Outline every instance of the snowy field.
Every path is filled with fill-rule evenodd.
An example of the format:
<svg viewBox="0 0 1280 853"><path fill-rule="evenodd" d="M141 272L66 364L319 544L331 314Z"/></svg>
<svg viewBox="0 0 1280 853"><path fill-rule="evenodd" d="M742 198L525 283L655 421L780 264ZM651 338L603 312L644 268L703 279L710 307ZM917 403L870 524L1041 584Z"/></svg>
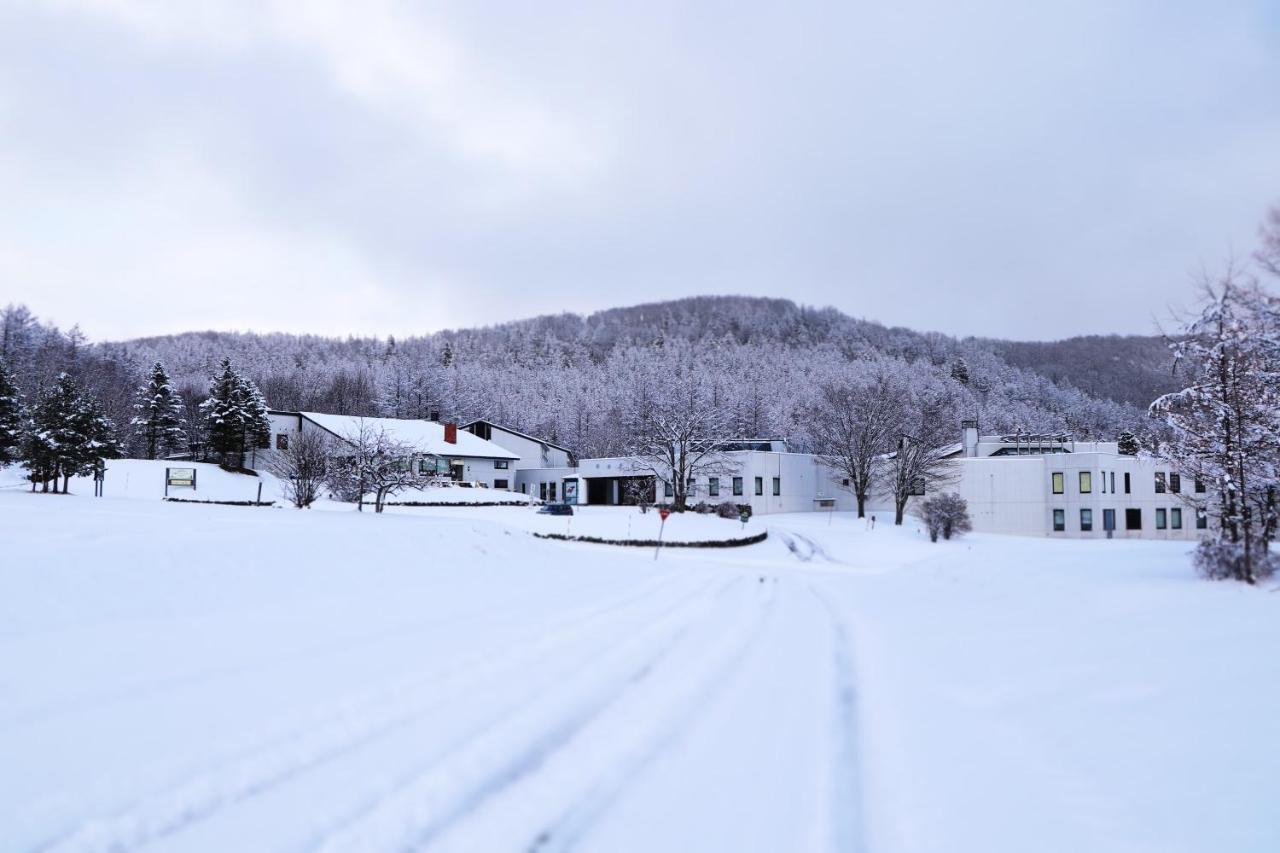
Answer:
<svg viewBox="0 0 1280 853"><path fill-rule="evenodd" d="M979 536L933 546L913 527L870 530L847 515L770 516L768 542L739 550L650 552L534 540L526 531L530 510L363 513L182 505L116 497L32 495L10 487L0 491L0 849L61 851L428 850L485 851L1272 851L1280 849L1280 654L1280 594L1193 579L1183 543L1052 541Z"/></svg>

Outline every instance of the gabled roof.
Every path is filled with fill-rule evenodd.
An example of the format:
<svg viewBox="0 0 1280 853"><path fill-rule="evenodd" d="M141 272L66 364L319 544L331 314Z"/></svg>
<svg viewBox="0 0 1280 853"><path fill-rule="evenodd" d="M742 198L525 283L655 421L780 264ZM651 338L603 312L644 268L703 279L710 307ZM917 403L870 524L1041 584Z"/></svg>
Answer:
<svg viewBox="0 0 1280 853"><path fill-rule="evenodd" d="M358 433L361 427L384 430L387 436L398 442L411 446L421 452L443 457L456 456L516 460L520 458L517 454L459 428L457 432L457 444L444 441L445 425L432 421L366 417L306 412L296 413L337 437L345 439Z"/></svg>
<svg viewBox="0 0 1280 853"><path fill-rule="evenodd" d="M495 429L520 437L572 454L572 450L568 448L550 441L514 429L485 419L476 419L461 426L460 429L464 430L468 430L476 424L481 423L485 424Z"/></svg>

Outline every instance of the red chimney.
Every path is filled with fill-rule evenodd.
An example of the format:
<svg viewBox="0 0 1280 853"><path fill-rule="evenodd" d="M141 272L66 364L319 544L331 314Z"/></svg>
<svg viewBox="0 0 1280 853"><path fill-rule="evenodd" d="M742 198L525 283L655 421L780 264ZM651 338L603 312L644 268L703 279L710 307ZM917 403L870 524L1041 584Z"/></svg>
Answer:
<svg viewBox="0 0 1280 853"><path fill-rule="evenodd" d="M457 444L457 425L454 423L446 423L444 429L444 439L446 443L453 444Z"/></svg>

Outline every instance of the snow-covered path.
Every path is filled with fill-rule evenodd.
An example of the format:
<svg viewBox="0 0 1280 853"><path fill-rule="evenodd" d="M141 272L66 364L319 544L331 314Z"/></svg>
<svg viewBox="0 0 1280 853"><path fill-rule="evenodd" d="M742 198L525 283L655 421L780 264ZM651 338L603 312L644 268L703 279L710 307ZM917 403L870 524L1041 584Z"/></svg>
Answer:
<svg viewBox="0 0 1280 853"><path fill-rule="evenodd" d="M1198 644L1275 642L1275 595L1184 580L1186 562L1177 548L1133 542L1084 553L1079 544L991 538L934 547L910 530L867 531L859 521L815 515L773 519L771 541L742 551L648 553L544 542L487 520L187 506L0 493L0 525L7 556L0 582L0 849L64 851L166 850L763 851L1272 849L1280 835L1266 796L1253 787L1276 763L1275 714L1260 716L1255 742L1195 731L1199 720L1243 703L1276 711L1274 655L1225 665L1198 652ZM1180 773L1201 773L1226 793L1207 802Z"/></svg>

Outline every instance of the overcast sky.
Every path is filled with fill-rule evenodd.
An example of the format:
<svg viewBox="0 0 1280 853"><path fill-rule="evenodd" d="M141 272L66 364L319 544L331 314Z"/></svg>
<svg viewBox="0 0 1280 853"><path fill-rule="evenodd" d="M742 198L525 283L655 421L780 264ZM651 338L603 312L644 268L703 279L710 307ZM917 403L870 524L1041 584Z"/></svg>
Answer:
<svg viewBox="0 0 1280 853"><path fill-rule="evenodd" d="M1249 251L1266 206L1280 201L1280 0L1268 2L841 2L448 3L125 0L0 1L0 302L26 302L37 314L103 339L204 328L402 334L710 293L780 296L916 329L1029 339L1151 330L1152 318L1187 300L1194 270Z"/></svg>

